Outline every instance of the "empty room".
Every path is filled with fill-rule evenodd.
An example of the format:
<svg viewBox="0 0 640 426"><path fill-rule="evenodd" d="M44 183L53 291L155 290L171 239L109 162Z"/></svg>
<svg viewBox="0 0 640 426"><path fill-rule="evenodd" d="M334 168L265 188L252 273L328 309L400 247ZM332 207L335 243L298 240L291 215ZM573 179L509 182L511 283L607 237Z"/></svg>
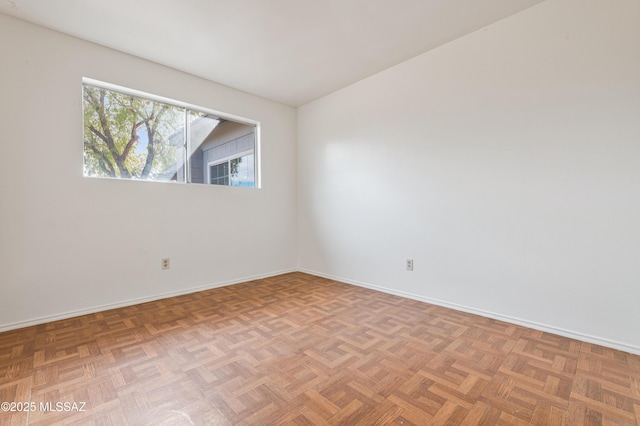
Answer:
<svg viewBox="0 0 640 426"><path fill-rule="evenodd" d="M0 425L377 425L640 425L640 0L329 0L245 0L95 1L0 0Z"/></svg>

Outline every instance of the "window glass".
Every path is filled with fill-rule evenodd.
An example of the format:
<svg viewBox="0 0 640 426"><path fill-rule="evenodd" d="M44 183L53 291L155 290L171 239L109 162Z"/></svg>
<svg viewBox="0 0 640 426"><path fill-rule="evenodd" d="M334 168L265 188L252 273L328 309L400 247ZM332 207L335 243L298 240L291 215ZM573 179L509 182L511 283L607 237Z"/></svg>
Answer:
<svg viewBox="0 0 640 426"><path fill-rule="evenodd" d="M231 185L233 186L254 187L254 176L252 164L254 163L254 154L248 154L231 160Z"/></svg>
<svg viewBox="0 0 640 426"><path fill-rule="evenodd" d="M229 185L229 162L225 162L219 164L210 166L210 183L217 185Z"/></svg>

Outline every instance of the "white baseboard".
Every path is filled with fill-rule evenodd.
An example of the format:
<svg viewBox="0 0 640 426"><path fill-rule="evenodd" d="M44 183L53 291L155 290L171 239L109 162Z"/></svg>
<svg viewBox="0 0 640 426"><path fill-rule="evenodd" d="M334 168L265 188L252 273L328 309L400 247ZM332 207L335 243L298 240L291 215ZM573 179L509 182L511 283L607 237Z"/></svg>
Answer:
<svg viewBox="0 0 640 426"><path fill-rule="evenodd" d="M406 298L423 302L485 317L495 319L529 328L554 334L581 341L640 355L640 347L632 345L565 329L549 325L500 314L440 300L375 285L306 269L299 269L299 271L309 274L366 288Z"/></svg>
<svg viewBox="0 0 640 426"><path fill-rule="evenodd" d="M293 272L301 272L398 296L452 309L502 321L546 332L635 354L640 355L640 347L549 325L496 313L401 291L375 285L342 277L302 268L298 269L293 268L252 276L245 277L171 292L164 293L102 305L7 324L0 325L0 332L22 328L54 321L61 320L108 310L197 292L275 276Z"/></svg>
<svg viewBox="0 0 640 426"><path fill-rule="evenodd" d="M118 308L149 302L192 293L241 283L249 281L281 275L286 273L297 272L297 268L277 271L269 273L235 279L181 290L164 293L102 305L96 306L90 308L71 311L53 315L41 317L23 321L0 325L0 332L8 331L54 321L63 320L75 317Z"/></svg>

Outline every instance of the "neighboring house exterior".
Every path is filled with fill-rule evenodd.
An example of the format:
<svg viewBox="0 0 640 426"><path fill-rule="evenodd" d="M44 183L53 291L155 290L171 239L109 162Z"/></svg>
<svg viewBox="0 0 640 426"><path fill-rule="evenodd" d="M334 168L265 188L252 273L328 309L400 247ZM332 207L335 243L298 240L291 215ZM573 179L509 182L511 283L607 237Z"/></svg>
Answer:
<svg viewBox="0 0 640 426"><path fill-rule="evenodd" d="M190 182L195 183L255 187L255 160L256 130L255 126L207 116L201 116L192 121L190 131ZM171 144L181 149L183 137L182 132L178 132L171 137ZM184 181L183 168L178 168L177 181Z"/></svg>

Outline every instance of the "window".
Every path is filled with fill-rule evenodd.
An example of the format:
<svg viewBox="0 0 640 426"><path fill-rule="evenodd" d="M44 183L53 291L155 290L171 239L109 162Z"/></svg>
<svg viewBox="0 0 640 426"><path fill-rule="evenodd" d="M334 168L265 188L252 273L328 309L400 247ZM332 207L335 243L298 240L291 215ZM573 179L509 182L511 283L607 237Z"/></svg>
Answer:
<svg viewBox="0 0 640 426"><path fill-rule="evenodd" d="M166 181L249 187L257 187L257 157L258 123L178 102L85 79L83 85L84 133L84 176L155 181Z"/></svg>
<svg viewBox="0 0 640 426"><path fill-rule="evenodd" d="M226 162L210 166L210 176L209 183L219 185L229 185L229 163L227 162Z"/></svg>
<svg viewBox="0 0 640 426"><path fill-rule="evenodd" d="M220 162L212 162L208 163L209 171L209 177L208 182L212 184L238 186L250 187L254 186L255 177L254 176L254 167L251 166L254 164L254 155L251 151L237 156L226 159Z"/></svg>

